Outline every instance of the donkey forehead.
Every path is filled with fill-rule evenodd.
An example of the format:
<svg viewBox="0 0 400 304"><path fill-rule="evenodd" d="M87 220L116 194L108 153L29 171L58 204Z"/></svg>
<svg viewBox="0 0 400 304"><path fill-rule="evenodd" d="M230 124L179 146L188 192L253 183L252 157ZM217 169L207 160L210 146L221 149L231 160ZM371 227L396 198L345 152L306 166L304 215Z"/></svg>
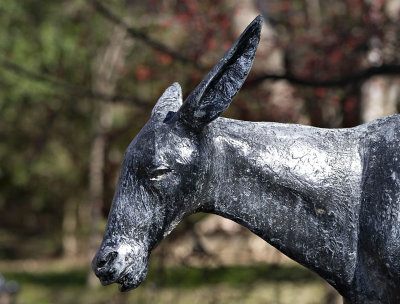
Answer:
<svg viewBox="0 0 400 304"><path fill-rule="evenodd" d="M136 162L145 163L151 162L154 165L160 165L171 162L171 161L183 164L189 163L191 159L197 155L196 144L193 138L182 132L178 132L167 125L158 125L152 124L150 120L134 139L131 143L127 150L127 155L134 158Z"/></svg>

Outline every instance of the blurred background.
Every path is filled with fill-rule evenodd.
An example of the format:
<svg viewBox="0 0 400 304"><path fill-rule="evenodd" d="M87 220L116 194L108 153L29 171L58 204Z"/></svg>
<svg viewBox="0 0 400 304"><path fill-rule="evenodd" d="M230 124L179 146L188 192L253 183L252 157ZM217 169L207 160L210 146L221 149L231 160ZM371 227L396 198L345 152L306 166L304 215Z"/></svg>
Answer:
<svg viewBox="0 0 400 304"><path fill-rule="evenodd" d="M0 303L299 303L341 303L340 296L316 275L281 254L245 229L230 221L212 215L200 214L186 218L152 255L150 273L144 284L134 291L120 294L116 285L101 287L90 270L90 261L100 243L125 148L147 120L157 99L172 82L179 81L186 97L256 15L262 14L265 20L261 41L252 71L225 116L243 120L309 124L320 127L351 127L398 111L400 102L400 0L270 0L266 1L234 0L87 1L81 0L37 1L1 0L0 5L0 275Z"/></svg>

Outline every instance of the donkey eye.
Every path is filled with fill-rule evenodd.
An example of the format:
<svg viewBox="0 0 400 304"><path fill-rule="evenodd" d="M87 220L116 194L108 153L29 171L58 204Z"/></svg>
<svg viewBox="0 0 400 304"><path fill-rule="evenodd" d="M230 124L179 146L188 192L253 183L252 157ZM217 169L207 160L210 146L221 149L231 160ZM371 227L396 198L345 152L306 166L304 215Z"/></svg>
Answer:
<svg viewBox="0 0 400 304"><path fill-rule="evenodd" d="M169 168L157 168L150 170L149 174L150 180L155 181L160 180L170 172L174 171L173 170Z"/></svg>

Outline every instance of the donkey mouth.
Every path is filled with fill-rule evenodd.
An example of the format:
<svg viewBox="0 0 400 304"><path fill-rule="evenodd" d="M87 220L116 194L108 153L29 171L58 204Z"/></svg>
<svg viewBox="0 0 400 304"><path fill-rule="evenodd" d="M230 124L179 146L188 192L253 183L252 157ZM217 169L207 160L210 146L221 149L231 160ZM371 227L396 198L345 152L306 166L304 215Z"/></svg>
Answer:
<svg viewBox="0 0 400 304"><path fill-rule="evenodd" d="M123 292L131 290L137 288L142 282L146 276L147 274L147 268L143 269L142 271L138 272L135 273L133 269L135 265L130 265L132 266L129 266L124 270L116 281L118 285L119 291Z"/></svg>
<svg viewBox="0 0 400 304"><path fill-rule="evenodd" d="M134 283L130 282L123 282L117 281L118 285L119 283L118 288L120 292L126 292L136 288L140 285L141 282Z"/></svg>

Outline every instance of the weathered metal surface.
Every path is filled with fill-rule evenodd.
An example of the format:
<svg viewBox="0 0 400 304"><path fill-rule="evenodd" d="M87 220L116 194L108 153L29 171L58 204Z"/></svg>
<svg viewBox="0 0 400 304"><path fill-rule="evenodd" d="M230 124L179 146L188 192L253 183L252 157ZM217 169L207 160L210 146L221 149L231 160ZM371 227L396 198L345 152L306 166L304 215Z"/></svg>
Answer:
<svg viewBox="0 0 400 304"><path fill-rule="evenodd" d="M182 105L181 87L176 83L168 88L154 107L151 118L130 144L123 161L119 181L108 220L103 242L93 261L93 269L103 284L119 283L121 292L138 286L145 279L150 252L178 223L184 216L197 212L206 212L218 214L240 223L293 259L316 272L338 290L349 303L400 303L400 148L400 117L395 115L350 129L321 129L302 125L240 121L218 117L227 108L244 81L251 67L259 40L262 20L258 17L249 26L234 45L192 93Z"/></svg>

